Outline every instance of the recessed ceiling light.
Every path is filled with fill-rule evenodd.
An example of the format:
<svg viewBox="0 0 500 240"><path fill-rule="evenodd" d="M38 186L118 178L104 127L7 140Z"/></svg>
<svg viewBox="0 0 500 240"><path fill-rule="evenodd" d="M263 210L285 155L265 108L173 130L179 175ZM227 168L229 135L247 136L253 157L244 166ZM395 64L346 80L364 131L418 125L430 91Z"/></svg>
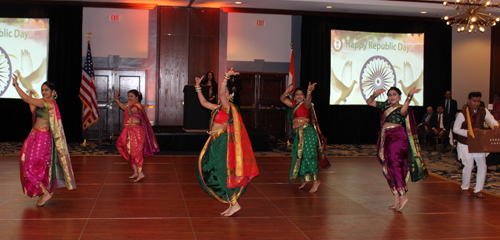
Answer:
<svg viewBox="0 0 500 240"><path fill-rule="evenodd" d="M235 2L235 4L242 4L242 2Z"/></svg>
<svg viewBox="0 0 500 240"><path fill-rule="evenodd" d="M423 14L427 14L427 12L426 11L422 11L419 13Z"/></svg>
<svg viewBox="0 0 500 240"><path fill-rule="evenodd" d="M331 6L326 6L326 8L330 9L331 8L333 7Z"/></svg>

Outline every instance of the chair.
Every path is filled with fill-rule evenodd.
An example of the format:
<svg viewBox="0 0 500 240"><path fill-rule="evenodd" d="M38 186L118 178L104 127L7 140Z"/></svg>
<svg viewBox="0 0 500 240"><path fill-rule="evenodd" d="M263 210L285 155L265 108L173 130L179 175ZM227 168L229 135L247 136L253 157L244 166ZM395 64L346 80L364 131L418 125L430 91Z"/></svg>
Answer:
<svg viewBox="0 0 500 240"><path fill-rule="evenodd" d="M433 136L434 140L436 143L436 150L438 150L440 146L441 146L445 145L443 143L444 138L443 136L435 135L437 136ZM440 142L439 140L441 140L441 144Z"/></svg>
<svg viewBox="0 0 500 240"><path fill-rule="evenodd" d="M423 132L424 132L422 137L422 141L420 143L421 146L426 146L430 143L427 140L427 131L424 130ZM422 125L422 123L420 123L419 125L418 123L417 129L419 129ZM426 124L429 129L429 121L428 121L424 124ZM420 140L420 134L419 136L419 142Z"/></svg>

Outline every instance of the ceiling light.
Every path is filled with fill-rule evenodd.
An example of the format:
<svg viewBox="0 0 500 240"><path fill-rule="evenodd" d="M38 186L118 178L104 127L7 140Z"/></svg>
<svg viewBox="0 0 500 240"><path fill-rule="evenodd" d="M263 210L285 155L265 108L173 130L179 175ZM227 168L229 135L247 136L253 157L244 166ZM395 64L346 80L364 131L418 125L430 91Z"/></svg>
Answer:
<svg viewBox="0 0 500 240"><path fill-rule="evenodd" d="M235 2L235 4L242 4L242 2Z"/></svg>
<svg viewBox="0 0 500 240"><path fill-rule="evenodd" d="M327 9L331 9L333 7L331 6L326 6Z"/></svg>
<svg viewBox="0 0 500 240"><path fill-rule="evenodd" d="M427 14L427 12L426 11L422 11L419 13L423 14Z"/></svg>
<svg viewBox="0 0 500 240"><path fill-rule="evenodd" d="M490 8L500 8L500 3L494 4L490 1L480 0L457 0L453 3L443 2L443 5L447 7L452 7L457 10L457 14L452 16L445 16L442 20L446 20L447 25L455 25L459 28L457 30L460 32L464 31L467 27L469 33L479 31L484 32L486 26L495 26L496 22L500 21L499 17L491 15L491 13L484 13L488 10L493 10Z"/></svg>

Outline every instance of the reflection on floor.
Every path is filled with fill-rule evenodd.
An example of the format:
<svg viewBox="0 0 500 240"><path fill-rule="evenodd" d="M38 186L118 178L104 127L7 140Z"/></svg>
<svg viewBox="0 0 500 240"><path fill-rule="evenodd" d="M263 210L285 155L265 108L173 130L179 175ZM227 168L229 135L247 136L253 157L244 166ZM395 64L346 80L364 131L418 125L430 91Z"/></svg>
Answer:
<svg viewBox="0 0 500 240"><path fill-rule="evenodd" d="M408 204L401 213L387 209L393 199L376 158L372 156L347 157L343 156L331 157L332 167L327 171L320 171L321 187L313 195L306 190L297 190L298 185L287 184L291 157L271 156L257 156L261 174L252 183L240 201L242 209L232 217L226 219L218 214L228 207L211 198L199 187L195 175L196 156L158 156L146 158L144 168L146 176L140 183L133 183L128 177L132 170L120 156L71 156L78 188L72 191L57 189L52 199L43 207L35 207L36 200L23 196L19 179L18 155L1 155L0 163L0 239L7 239L422 239L439 238L458 239L485 238L500 239L500 197L485 193L485 200L461 194L459 184L433 174L427 180L416 183L409 183Z"/></svg>
<svg viewBox="0 0 500 240"><path fill-rule="evenodd" d="M461 182L462 172L460 164L457 160L456 153L442 153L438 151L427 151L423 150L422 155L429 171L443 177L457 182ZM330 157L339 156L376 156L377 150L375 144L327 144L326 155ZM91 141L89 146L83 147L78 143L68 143L68 147L71 155L119 155L114 145L103 145L99 146L96 141ZM500 196L500 172L496 170L497 166L489 166L484 190ZM291 156L290 147L286 148L286 144L277 142L271 145L274 151L264 152L255 152L255 156ZM23 143L4 142L0 144L0 154L19 154ZM200 152L177 152L165 151L155 155L187 155L196 156ZM472 174L471 188L475 186L475 173ZM373 161L378 162L375 158Z"/></svg>

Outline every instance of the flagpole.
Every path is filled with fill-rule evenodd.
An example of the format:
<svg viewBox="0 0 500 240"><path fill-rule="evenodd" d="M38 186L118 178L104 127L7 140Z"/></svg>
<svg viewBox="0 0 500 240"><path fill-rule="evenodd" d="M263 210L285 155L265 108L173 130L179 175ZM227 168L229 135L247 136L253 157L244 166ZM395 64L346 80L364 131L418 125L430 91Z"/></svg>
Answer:
<svg viewBox="0 0 500 240"><path fill-rule="evenodd" d="M85 128L83 133L84 135L84 140L82 144L79 144L84 147L91 145L90 144L86 142L87 132L87 128ZM92 38L93 36L91 32L89 32L85 35L88 39L88 43L89 45L91 44L90 40L91 36Z"/></svg>
<svg viewBox="0 0 500 240"><path fill-rule="evenodd" d="M295 69L294 68L293 59L293 43L290 43L291 53L290 64L289 75L288 75L289 77L287 85L288 88L289 84L293 84L294 89L295 87L295 83L294 85L295 80L295 76L294 70L292 74L292 69ZM291 138L292 126L290 126L287 122L287 126L288 126L286 131L287 147L290 146L291 146ZM289 79L292 78L292 80Z"/></svg>

